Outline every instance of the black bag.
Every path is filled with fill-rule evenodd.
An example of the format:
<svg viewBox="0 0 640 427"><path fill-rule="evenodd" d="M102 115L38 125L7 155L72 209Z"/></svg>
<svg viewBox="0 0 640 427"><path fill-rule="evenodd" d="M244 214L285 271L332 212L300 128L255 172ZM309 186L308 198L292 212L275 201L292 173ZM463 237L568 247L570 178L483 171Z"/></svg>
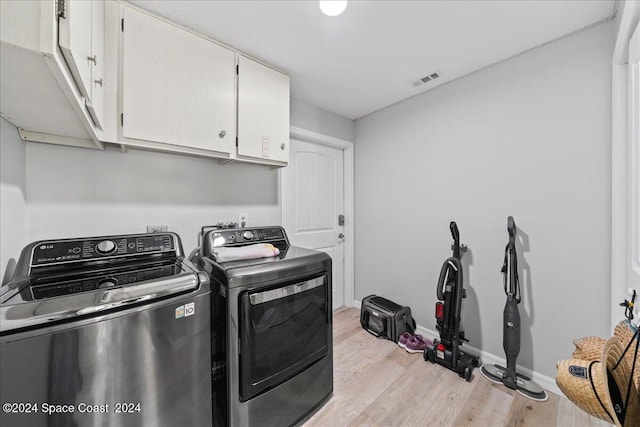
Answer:
<svg viewBox="0 0 640 427"><path fill-rule="evenodd" d="M416 327L416 323L411 314L411 309L408 307L404 307L382 297L371 295L363 299L361 306L360 322L363 328L376 337L388 339L397 342L399 337L405 332L414 333Z"/></svg>

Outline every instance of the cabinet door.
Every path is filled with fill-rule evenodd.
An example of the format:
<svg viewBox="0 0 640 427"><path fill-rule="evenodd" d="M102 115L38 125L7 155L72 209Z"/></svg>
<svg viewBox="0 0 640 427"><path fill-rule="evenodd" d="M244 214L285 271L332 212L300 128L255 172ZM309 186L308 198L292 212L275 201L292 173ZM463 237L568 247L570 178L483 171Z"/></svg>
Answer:
<svg viewBox="0 0 640 427"><path fill-rule="evenodd" d="M226 153L230 153L235 144L235 53L199 36L144 13L124 6L123 74L122 87L123 137Z"/></svg>
<svg viewBox="0 0 640 427"><path fill-rule="evenodd" d="M238 92L238 155L287 163L289 154L289 77L248 58L240 56L239 61Z"/></svg>
<svg viewBox="0 0 640 427"><path fill-rule="evenodd" d="M84 1L77 0L73 1L66 1L64 17L59 18L59 38L58 43L80 92L83 97L91 99L92 69L93 62L92 41L92 1Z"/></svg>
<svg viewBox="0 0 640 427"><path fill-rule="evenodd" d="M92 0L92 35L91 39L92 49L92 54L96 59L92 64L90 88L91 92L89 97L85 101L88 110L96 126L102 130L102 124L104 117L104 76L105 54L105 47L104 43L105 37L105 5L103 0Z"/></svg>

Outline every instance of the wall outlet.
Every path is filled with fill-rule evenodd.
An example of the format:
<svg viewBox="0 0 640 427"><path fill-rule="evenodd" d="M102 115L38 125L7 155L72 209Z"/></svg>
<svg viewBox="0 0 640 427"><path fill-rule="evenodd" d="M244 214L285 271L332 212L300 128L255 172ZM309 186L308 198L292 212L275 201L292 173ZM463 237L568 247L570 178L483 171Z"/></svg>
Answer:
<svg viewBox="0 0 640 427"><path fill-rule="evenodd" d="M166 225L147 225L146 230L147 228L147 233L167 232L168 230L168 226Z"/></svg>
<svg viewBox="0 0 640 427"><path fill-rule="evenodd" d="M238 224L238 225L240 228L244 228L247 226L248 220L248 214L246 213L239 213Z"/></svg>

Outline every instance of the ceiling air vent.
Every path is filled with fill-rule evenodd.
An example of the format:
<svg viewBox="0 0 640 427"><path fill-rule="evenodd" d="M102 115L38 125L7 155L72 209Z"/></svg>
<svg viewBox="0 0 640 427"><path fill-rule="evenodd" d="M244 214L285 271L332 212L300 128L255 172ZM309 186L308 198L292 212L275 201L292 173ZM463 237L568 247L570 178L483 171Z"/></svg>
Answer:
<svg viewBox="0 0 640 427"><path fill-rule="evenodd" d="M412 85L415 87L420 86L438 78L441 76L440 72L433 72L421 78L412 81Z"/></svg>

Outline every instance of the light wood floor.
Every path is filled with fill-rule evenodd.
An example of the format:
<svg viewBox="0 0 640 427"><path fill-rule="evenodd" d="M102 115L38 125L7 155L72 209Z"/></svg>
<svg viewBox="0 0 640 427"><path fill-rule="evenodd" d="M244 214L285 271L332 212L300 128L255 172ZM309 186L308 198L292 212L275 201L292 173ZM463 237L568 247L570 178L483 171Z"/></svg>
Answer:
<svg viewBox="0 0 640 427"><path fill-rule="evenodd" d="M608 426L610 425L586 414L565 398L551 393L548 402L538 402L528 399L501 385L494 384L482 377L478 369L474 370L473 377L469 383L450 370L424 361L422 354L410 354L391 341L377 339L362 329L359 323L359 310L352 308L334 313L334 392L332 398L305 423L305 427L318 426L549 426Z"/></svg>

